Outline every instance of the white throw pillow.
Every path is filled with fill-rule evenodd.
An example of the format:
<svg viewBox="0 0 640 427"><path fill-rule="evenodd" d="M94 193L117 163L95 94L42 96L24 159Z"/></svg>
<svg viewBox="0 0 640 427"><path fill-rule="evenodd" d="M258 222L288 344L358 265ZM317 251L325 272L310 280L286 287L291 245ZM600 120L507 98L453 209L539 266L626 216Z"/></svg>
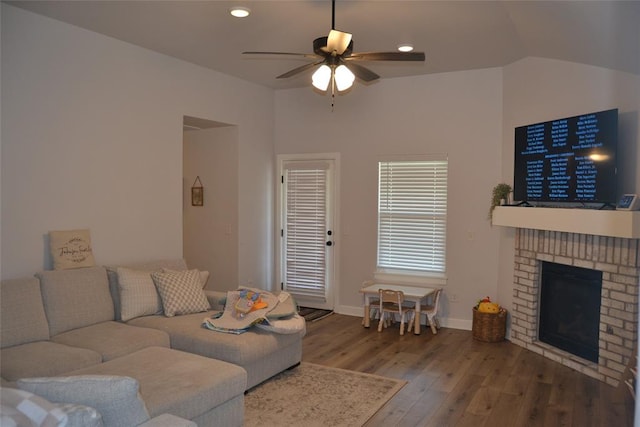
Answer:
<svg viewBox="0 0 640 427"><path fill-rule="evenodd" d="M125 322L136 317L158 314L162 314L162 302L149 271L141 271L124 268L117 268L118 282L121 310L121 320Z"/></svg>
<svg viewBox="0 0 640 427"><path fill-rule="evenodd" d="M198 270L187 270L185 271L159 272L155 272L151 275L161 297L165 316L170 317L177 315L201 312L208 310L210 306L205 294L201 286L200 276Z"/></svg>

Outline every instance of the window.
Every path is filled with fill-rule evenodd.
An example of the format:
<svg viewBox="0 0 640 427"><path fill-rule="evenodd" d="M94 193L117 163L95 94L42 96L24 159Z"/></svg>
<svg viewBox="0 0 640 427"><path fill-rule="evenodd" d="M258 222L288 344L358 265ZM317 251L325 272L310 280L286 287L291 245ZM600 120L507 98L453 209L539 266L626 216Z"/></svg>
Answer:
<svg viewBox="0 0 640 427"><path fill-rule="evenodd" d="M448 163L446 158L435 160L379 162L378 221L378 252L377 267L379 272L384 272L414 275L429 275L444 276L446 269L446 224L447 202L447 177Z"/></svg>

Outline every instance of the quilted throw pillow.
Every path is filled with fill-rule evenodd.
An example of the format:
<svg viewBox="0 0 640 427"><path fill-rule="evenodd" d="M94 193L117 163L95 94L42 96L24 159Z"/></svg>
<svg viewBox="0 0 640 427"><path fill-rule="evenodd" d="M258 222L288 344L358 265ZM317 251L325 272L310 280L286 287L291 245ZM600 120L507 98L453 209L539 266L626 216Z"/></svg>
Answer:
<svg viewBox="0 0 640 427"><path fill-rule="evenodd" d="M155 272L151 275L161 298L165 316L170 317L177 315L194 313L206 311L211 307L201 286L200 275L197 269L175 272Z"/></svg>

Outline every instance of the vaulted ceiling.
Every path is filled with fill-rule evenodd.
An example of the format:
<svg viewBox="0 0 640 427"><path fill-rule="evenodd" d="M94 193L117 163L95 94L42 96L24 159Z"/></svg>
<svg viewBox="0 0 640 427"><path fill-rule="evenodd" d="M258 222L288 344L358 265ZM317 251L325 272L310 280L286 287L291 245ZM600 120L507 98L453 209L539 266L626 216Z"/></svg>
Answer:
<svg viewBox="0 0 640 427"><path fill-rule="evenodd" d="M335 28L353 34L354 52L395 51L398 44L408 42L427 55L424 63L371 62L361 63L385 78L503 66L528 56L559 59L640 74L640 1L384 1L380 0L360 1L337 0L336 5ZM241 55L243 51L269 51L311 53L313 39L328 35L332 23L331 0L251 1L53 1L11 1L7 3L77 26L252 82L277 89L306 86L310 81L310 72L287 79L274 78L309 61L301 58ZM229 8L235 4L251 8L251 16L241 19L230 16Z"/></svg>

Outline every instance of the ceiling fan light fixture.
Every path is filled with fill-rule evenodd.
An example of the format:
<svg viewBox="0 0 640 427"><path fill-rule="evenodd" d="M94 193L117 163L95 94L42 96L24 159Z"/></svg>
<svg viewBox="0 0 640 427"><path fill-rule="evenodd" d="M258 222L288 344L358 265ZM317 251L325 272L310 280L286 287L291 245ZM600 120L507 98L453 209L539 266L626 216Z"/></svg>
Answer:
<svg viewBox="0 0 640 427"><path fill-rule="evenodd" d="M338 91L343 91L348 89L352 86L355 79L355 75L344 65L340 65L336 68L334 76L336 84Z"/></svg>
<svg viewBox="0 0 640 427"><path fill-rule="evenodd" d="M407 43L401 43L403 44L399 44L397 48L399 52L409 52L413 51L414 47L411 44Z"/></svg>
<svg viewBox="0 0 640 427"><path fill-rule="evenodd" d="M250 9L246 7L238 6L234 6L229 9L229 13L233 16L239 18L243 18L249 16L250 12Z"/></svg>
<svg viewBox="0 0 640 427"><path fill-rule="evenodd" d="M331 69L327 64L323 64L316 70L312 76L312 82L313 86L322 91L326 91L329 85L332 75Z"/></svg>

